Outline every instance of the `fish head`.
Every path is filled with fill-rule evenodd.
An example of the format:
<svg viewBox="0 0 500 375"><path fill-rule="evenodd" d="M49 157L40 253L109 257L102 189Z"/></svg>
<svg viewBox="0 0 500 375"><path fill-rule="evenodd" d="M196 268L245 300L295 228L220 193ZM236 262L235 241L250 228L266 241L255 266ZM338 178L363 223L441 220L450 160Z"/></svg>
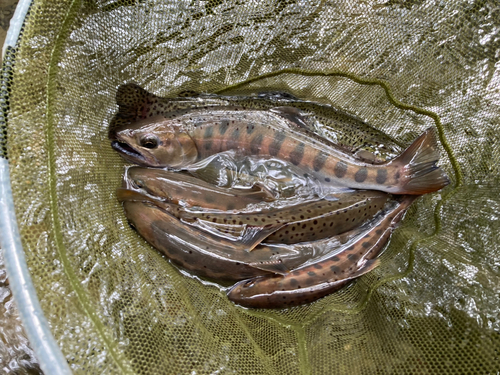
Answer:
<svg viewBox="0 0 500 375"><path fill-rule="evenodd" d="M155 212L159 210L172 214L176 215L179 209L177 205L169 203L159 199L154 198L141 192L124 188L118 188L117 191L117 197L119 201L123 203L126 212L127 214L127 206L133 206L141 212L147 211L151 211L150 207L155 210L152 210ZM129 205L130 202L141 203L140 204Z"/></svg>
<svg viewBox="0 0 500 375"><path fill-rule="evenodd" d="M194 163L198 157L198 151L195 143L187 132L183 131L180 126L176 125L172 121L161 116L155 116L150 118L132 123L125 126L114 131L111 138L112 141L111 146L128 161L144 166L161 167L183 167Z"/></svg>
<svg viewBox="0 0 500 375"><path fill-rule="evenodd" d="M235 284L227 293L230 300L236 303L241 303L253 299L259 299L271 293L278 288L278 282L284 278L280 275L273 275L271 276L261 276L246 280L243 280Z"/></svg>
<svg viewBox="0 0 500 375"><path fill-rule="evenodd" d="M156 211L155 208L143 202L135 200L127 200L123 201L123 205L126 217L131 228L132 228L140 233L144 233L144 231L148 231L154 219Z"/></svg>
<svg viewBox="0 0 500 375"><path fill-rule="evenodd" d="M153 168L132 167L128 169L126 181L127 186L133 189L138 189L152 195L173 203L179 203L174 198L174 194L171 194L177 189L176 182L179 178L179 172L170 172L165 170Z"/></svg>

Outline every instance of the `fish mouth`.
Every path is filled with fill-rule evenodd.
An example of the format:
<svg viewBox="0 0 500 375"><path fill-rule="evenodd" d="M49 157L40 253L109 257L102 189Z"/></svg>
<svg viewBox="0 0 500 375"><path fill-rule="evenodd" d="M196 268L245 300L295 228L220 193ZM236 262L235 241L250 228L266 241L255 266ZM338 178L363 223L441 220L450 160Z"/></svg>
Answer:
<svg viewBox="0 0 500 375"><path fill-rule="evenodd" d="M111 142L111 146L114 150L118 152L126 159L133 162L137 162L141 163L142 162L146 162L146 158L132 147L129 144L115 140Z"/></svg>

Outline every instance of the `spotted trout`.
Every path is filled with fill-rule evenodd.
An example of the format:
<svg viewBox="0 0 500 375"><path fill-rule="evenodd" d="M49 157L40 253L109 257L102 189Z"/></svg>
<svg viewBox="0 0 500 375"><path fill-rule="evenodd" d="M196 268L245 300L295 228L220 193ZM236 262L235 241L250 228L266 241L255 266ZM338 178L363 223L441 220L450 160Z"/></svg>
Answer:
<svg viewBox="0 0 500 375"><path fill-rule="evenodd" d="M377 256L384 247L397 223L403 218L405 212L415 198L410 196L405 198L392 209L387 212L371 229L343 245L335 254L323 260L293 271L285 275L264 276L242 281L234 285L228 292L229 299L243 306L258 308L277 308L293 306L314 301L339 289L352 280L374 269L379 263Z"/></svg>
<svg viewBox="0 0 500 375"><path fill-rule="evenodd" d="M123 204L126 216L133 228L149 243L178 265L200 276L223 280L241 280L257 276L273 274L285 274L312 259L323 256L333 248L337 247L350 238L362 231L358 228L347 234L333 237L329 239L294 245L260 245L250 252L228 240L223 239L179 220L172 214L176 210L175 205L168 204L136 192L124 189L119 189L118 198Z"/></svg>
<svg viewBox="0 0 500 375"><path fill-rule="evenodd" d="M351 230L369 220L383 208L390 198L389 194L373 191L357 191L345 193L339 193L334 196L336 200L319 200L295 204L279 208L254 212L235 213L227 212L183 210L179 212L179 217L187 221L201 220L222 225L251 225L264 227L270 224L277 225L282 224L284 225L264 239L264 243L278 243L289 244L312 241L334 236Z"/></svg>
<svg viewBox="0 0 500 375"><path fill-rule="evenodd" d="M382 164L370 164L355 157L341 148L299 125L300 121L294 121L291 113L282 108L270 110L250 110L238 107L222 106L181 110L154 116L127 124L112 133L112 147L127 160L144 166L182 168L215 154L230 150L236 150L245 155L258 155L275 157L289 162L324 184L341 187L382 191L395 194L419 195L439 190L449 183L448 177L436 164L439 159L439 152L435 131L430 128L420 136L399 156Z"/></svg>
<svg viewBox="0 0 500 375"><path fill-rule="evenodd" d="M158 197L171 203L184 205L194 207L203 207L209 209L217 209L226 211L231 210L239 210L243 209L250 204L255 204L264 201L274 201L274 196L270 192L255 184L253 189L220 188L189 175L160 169L150 168L130 167L125 175L123 187L142 190L151 195Z"/></svg>

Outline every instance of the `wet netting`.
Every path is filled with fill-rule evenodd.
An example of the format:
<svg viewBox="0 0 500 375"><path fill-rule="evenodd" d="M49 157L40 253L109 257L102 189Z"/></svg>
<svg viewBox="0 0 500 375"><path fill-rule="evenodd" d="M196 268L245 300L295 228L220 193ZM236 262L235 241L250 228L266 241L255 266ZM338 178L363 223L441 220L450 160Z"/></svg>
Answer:
<svg viewBox="0 0 500 375"><path fill-rule="evenodd" d="M8 123L0 138L6 137L13 191L25 254L38 296L54 335L75 374L331 374L338 373L361 374L391 373L406 374L492 374L500 371L500 291L499 200L500 12L497 1L442 2L428 1L225 1L89 0L33 1L14 57L9 54L8 104ZM182 92L247 94L265 91L287 92L298 98L322 104L328 114L334 109L352 114L391 138L401 150L431 125L438 130L441 147L441 164L453 182L440 192L423 196L413 205L382 256L381 266L337 293L307 305L281 310L248 310L232 304L218 286L205 284L180 272L129 227L115 194L126 163L110 146L106 131L117 108L115 97L118 86L131 81L159 96L173 97ZM351 134L333 119L329 126L332 134ZM345 143L358 138L346 136Z"/></svg>

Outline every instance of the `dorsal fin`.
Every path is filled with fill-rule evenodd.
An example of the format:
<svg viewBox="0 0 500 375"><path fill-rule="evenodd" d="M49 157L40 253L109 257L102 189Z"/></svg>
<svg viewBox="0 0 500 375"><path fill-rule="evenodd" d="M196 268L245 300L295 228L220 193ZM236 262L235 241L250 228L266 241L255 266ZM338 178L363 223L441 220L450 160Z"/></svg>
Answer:
<svg viewBox="0 0 500 375"><path fill-rule="evenodd" d="M313 130L309 124L306 121L297 108L289 106L282 106L280 107L271 108L270 111L275 113L297 125L299 128L306 129L310 131Z"/></svg>
<svg viewBox="0 0 500 375"><path fill-rule="evenodd" d="M138 119L143 118L142 114L146 111L146 107L148 103L153 101L156 97L155 95L151 94L136 84L134 83L127 83L118 87L116 94L116 101L119 107L118 111L111 121L110 124L108 136L111 139L115 139L115 133L116 129L130 124Z"/></svg>

